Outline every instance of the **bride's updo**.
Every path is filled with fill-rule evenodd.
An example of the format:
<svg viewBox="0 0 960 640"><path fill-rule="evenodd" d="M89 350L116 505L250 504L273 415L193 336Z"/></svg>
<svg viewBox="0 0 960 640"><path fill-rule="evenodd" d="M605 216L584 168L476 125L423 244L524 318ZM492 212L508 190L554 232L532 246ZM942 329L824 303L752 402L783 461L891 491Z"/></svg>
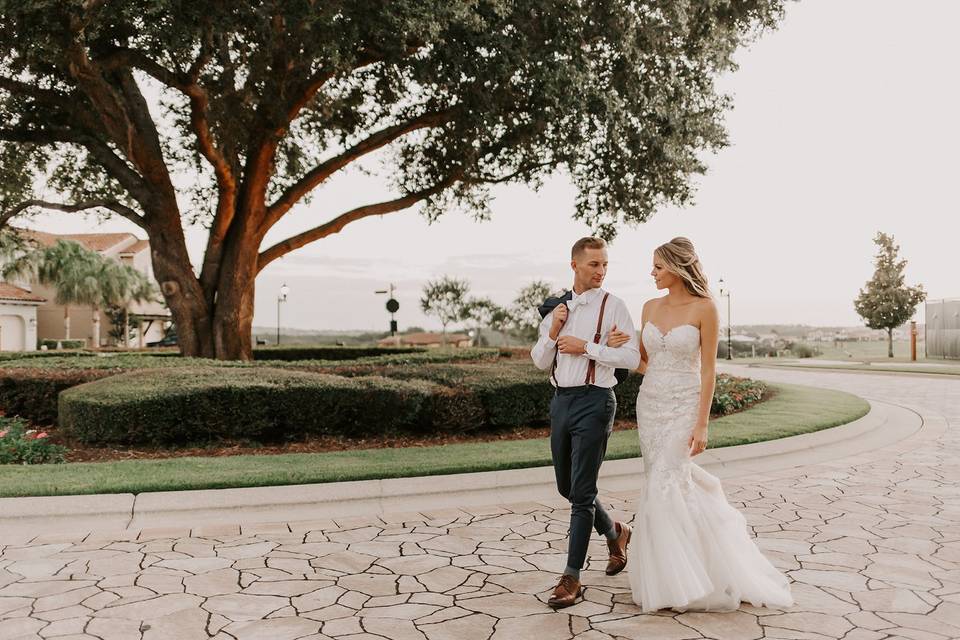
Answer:
<svg viewBox="0 0 960 640"><path fill-rule="evenodd" d="M706 298L711 298L708 281L703 271L702 266L691 241L685 237L676 237L669 242L661 245L655 250L655 254L664 264L667 270L681 278L687 291L693 295Z"/></svg>

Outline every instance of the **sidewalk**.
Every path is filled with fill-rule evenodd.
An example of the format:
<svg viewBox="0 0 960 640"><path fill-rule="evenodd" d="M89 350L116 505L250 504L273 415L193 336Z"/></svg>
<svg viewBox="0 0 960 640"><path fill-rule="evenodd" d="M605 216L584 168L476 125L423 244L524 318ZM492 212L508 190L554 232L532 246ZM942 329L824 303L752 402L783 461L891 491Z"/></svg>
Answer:
<svg viewBox="0 0 960 640"><path fill-rule="evenodd" d="M824 386L867 396L874 408L856 432L829 445L712 461L712 471L721 475L728 498L743 512L759 547L791 579L796 605L786 612L744 606L732 613L641 613L631 600L626 574L605 577L606 546L599 538L592 541L582 603L554 612L544 604L564 559L569 508L556 498L512 500L505 486L451 485L451 478L431 478L427 487L417 511L401 513L382 488L366 497L367 515L344 515L352 501L335 504L306 492L283 506L262 503L276 496L260 495L258 511L275 522L241 522L250 506L222 499L213 519L204 516L217 502L170 501L160 526L88 533L85 527L36 536L28 543L0 545L0 639L50 637L95 639L338 640L523 640L534 637L588 640L721 638L726 639L947 640L960 637L960 444L960 380L720 366L723 371L775 381ZM601 483L615 519L631 520L635 493L630 476L610 464ZM435 503L446 495L503 498L501 504L442 508ZM329 505L341 514L300 522L296 504ZM533 480L523 485L521 496L539 490ZM150 515L140 503L139 518Z"/></svg>

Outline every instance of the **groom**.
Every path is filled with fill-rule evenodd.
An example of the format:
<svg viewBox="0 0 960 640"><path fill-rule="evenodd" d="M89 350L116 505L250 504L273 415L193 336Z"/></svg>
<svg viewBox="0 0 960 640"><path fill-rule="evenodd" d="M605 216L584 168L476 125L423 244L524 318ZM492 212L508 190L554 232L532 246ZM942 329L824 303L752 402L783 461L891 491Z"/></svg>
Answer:
<svg viewBox="0 0 960 640"><path fill-rule="evenodd" d="M577 241L572 248L571 264L574 274L573 290L567 302L558 304L544 317L539 329L539 339L530 353L535 364L541 370L551 370L551 383L557 388L550 406L551 428L551 450L558 490L571 504L570 534L566 567L548 603L553 608L573 606L581 592L580 572L584 565L592 527L607 539L610 555L606 571L609 576L619 573L627 563L626 549L632 532L629 526L612 520L597 498L597 478L614 420L616 401L612 387L616 384L615 368L637 369L640 362L639 344L631 317L623 301L601 289L608 265L606 242L601 238L587 237ZM631 340L620 348L606 346L607 338L613 329L626 332Z"/></svg>

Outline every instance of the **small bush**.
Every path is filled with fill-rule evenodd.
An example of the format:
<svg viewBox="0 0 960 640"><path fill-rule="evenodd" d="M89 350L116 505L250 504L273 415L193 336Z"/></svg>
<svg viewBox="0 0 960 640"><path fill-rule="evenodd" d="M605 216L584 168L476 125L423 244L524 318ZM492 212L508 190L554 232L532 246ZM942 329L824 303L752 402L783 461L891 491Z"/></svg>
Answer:
<svg viewBox="0 0 960 640"><path fill-rule="evenodd" d="M51 443L46 432L28 429L25 421L18 417L10 418L0 416L0 464L25 464L62 463L67 449L62 446Z"/></svg>
<svg viewBox="0 0 960 640"><path fill-rule="evenodd" d="M64 339L60 340L50 339L43 339L38 342L38 348L46 346L49 349L57 350L70 349L82 349L86 347L86 340L80 339Z"/></svg>
<svg viewBox="0 0 960 640"><path fill-rule="evenodd" d="M793 355L798 358L811 358L821 354L821 352L815 347L803 342L795 342L789 344L788 347Z"/></svg>
<svg viewBox="0 0 960 640"><path fill-rule="evenodd" d="M711 410L711 416L717 417L737 412L747 408L763 400L768 391L767 385L760 381L723 374L718 374Z"/></svg>

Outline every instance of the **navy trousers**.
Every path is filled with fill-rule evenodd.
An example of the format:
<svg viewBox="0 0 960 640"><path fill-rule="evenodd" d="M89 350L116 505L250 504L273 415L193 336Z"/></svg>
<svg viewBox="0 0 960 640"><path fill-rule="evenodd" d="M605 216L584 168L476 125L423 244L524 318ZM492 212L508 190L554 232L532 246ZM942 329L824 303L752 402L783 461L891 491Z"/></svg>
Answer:
<svg viewBox="0 0 960 640"><path fill-rule="evenodd" d="M617 405L613 389L586 385L579 387L558 388L550 406L552 459L559 493L569 500L571 507L571 518L567 566L581 570L585 562L592 527L603 536L614 527L614 523L597 498L597 476L606 451L608 439L611 434Z"/></svg>

